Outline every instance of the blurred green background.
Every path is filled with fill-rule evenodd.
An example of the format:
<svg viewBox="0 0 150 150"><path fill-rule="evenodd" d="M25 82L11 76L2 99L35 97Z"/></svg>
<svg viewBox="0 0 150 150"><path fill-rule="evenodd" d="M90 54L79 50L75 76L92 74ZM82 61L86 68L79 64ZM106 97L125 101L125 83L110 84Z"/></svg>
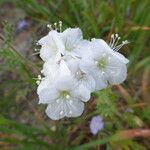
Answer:
<svg viewBox="0 0 150 150"><path fill-rule="evenodd" d="M88 149L93 150L146 150L150 149L150 131L149 127L150 123L150 85L149 87L150 79L150 25L150 0L61 0L0 0L0 90L0 150L66 150L79 149L84 150ZM48 33L47 24L57 22L60 20L63 22L63 29L70 27L78 27L82 29L85 38L89 39L94 38L102 38L109 42L112 33L118 33L124 41L126 39L131 42L119 51L123 54L131 61L128 65L128 76L125 82L120 85L115 85L99 92L92 94L92 98L87 104L83 115L77 118L63 119L59 121L52 121L44 114L45 106L38 104L38 97L36 94L36 88L35 79L40 72L43 63L37 55L33 55L36 41ZM93 115L98 115L102 116L106 127L95 136L90 133L89 123Z"/></svg>

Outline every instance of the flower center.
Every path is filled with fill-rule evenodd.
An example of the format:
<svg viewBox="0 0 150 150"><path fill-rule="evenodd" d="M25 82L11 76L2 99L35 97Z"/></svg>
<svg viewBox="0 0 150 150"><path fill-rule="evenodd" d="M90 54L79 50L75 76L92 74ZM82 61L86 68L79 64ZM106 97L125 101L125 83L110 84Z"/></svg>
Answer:
<svg viewBox="0 0 150 150"><path fill-rule="evenodd" d="M70 93L68 91L64 90L62 91L60 91L60 97L68 99L70 98Z"/></svg>
<svg viewBox="0 0 150 150"><path fill-rule="evenodd" d="M85 73L80 70L78 70L75 75L75 77L79 80L83 78L84 78Z"/></svg>
<svg viewBox="0 0 150 150"><path fill-rule="evenodd" d="M67 52L68 50L69 52L72 51L72 48L66 46L65 48Z"/></svg>
<svg viewBox="0 0 150 150"><path fill-rule="evenodd" d="M96 61L95 62L96 66L100 69L105 69L107 64L107 57L102 57L102 58Z"/></svg>

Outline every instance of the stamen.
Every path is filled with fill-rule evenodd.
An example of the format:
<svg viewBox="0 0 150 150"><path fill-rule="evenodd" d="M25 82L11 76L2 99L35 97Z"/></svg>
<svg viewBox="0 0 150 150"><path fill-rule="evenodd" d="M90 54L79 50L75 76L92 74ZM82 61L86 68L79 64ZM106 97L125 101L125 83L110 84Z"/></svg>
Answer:
<svg viewBox="0 0 150 150"><path fill-rule="evenodd" d="M117 51L123 47L125 45L129 43L127 40L126 41L122 41L122 44L119 45L114 48L113 50Z"/></svg>
<svg viewBox="0 0 150 150"><path fill-rule="evenodd" d="M122 42L122 43L117 46L118 43L121 38L120 38L118 34L112 34L111 36L111 40L109 46L115 51L117 51L124 46L124 45L129 43L127 40L123 41Z"/></svg>
<svg viewBox="0 0 150 150"><path fill-rule="evenodd" d="M53 30L53 29L51 24L48 24L47 27L48 28L51 30Z"/></svg>
<svg viewBox="0 0 150 150"><path fill-rule="evenodd" d="M39 50L35 48L34 51L37 52Z"/></svg>
<svg viewBox="0 0 150 150"><path fill-rule="evenodd" d="M41 70L42 75L44 72L44 70Z"/></svg>
<svg viewBox="0 0 150 150"><path fill-rule="evenodd" d="M38 79L41 80L42 79L41 75L38 75Z"/></svg>
<svg viewBox="0 0 150 150"><path fill-rule="evenodd" d="M119 38L118 34L112 34L111 36L111 40L109 46L110 44L111 49L112 48L116 45L116 42L118 42L118 38Z"/></svg>
<svg viewBox="0 0 150 150"><path fill-rule="evenodd" d="M59 29L61 33L62 31L62 21L59 21Z"/></svg>
<svg viewBox="0 0 150 150"><path fill-rule="evenodd" d="M37 41L36 44L38 47L40 45Z"/></svg>
<svg viewBox="0 0 150 150"><path fill-rule="evenodd" d="M37 79L36 84L39 85L40 83L39 79L38 81Z"/></svg>
<svg viewBox="0 0 150 150"><path fill-rule="evenodd" d="M70 97L70 95L66 95L66 98L69 99Z"/></svg>
<svg viewBox="0 0 150 150"><path fill-rule="evenodd" d="M57 23L55 21L54 26L55 30L59 30L57 28Z"/></svg>
<svg viewBox="0 0 150 150"><path fill-rule="evenodd" d="M41 53L39 52L35 52L37 53L33 53L31 56L37 55Z"/></svg>

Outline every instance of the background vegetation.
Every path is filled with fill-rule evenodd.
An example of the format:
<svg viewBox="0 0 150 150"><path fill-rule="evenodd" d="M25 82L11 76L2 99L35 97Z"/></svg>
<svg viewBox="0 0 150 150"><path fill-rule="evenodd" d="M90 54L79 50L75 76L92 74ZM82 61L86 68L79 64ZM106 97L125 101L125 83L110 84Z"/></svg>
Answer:
<svg viewBox="0 0 150 150"><path fill-rule="evenodd" d="M103 150L146 150L150 149L150 132L149 128L150 122L150 88L149 84L150 64L150 53L149 49L150 43L150 0L139 0L0 0L0 90L0 149L5 150L65 150L75 149L80 150L88 149ZM81 117L70 119L63 119L59 121L52 121L44 115L45 106L38 104L38 98L36 94L36 86L34 78L38 75L43 63L37 55L33 55L35 46L35 42L48 32L46 25L50 23L58 22L59 20L63 21L63 28L70 27L80 27L83 31L84 37L89 39L93 37L102 38L109 41L111 33L118 33L123 39L127 39L131 42L119 52L124 54L131 61L128 65L128 76L126 81L121 85L116 85L109 88L93 94L91 100L86 105L84 113ZM93 115L102 115L105 125L104 129L94 136L90 132L89 123ZM25 19L30 25L21 31L17 31L16 23L20 19ZM18 11L14 16L13 11ZM30 44L24 42L28 40ZM24 14L22 18L20 13ZM16 41L19 39L18 44ZM27 48L26 52L23 51Z"/></svg>

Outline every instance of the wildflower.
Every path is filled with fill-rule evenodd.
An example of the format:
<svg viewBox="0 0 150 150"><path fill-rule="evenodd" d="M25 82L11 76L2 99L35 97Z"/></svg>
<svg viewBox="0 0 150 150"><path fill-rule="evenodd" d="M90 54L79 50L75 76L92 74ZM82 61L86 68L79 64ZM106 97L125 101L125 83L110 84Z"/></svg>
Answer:
<svg viewBox="0 0 150 150"><path fill-rule="evenodd" d="M80 47L82 44L82 42L84 42L82 34L82 31L78 28L69 28L67 29L61 33L60 32L60 36L62 40L65 47L65 51L64 55L65 55L69 54L73 56L77 56L78 55L74 52L76 49L80 49Z"/></svg>
<svg viewBox="0 0 150 150"><path fill-rule="evenodd" d="M59 77L58 76L68 75L72 74L71 73L68 67L66 62L63 60L57 61L56 62L54 58L49 59L47 62L44 63L43 67L42 74L47 77L47 75L50 79L51 77L51 80L56 80L54 79Z"/></svg>
<svg viewBox="0 0 150 150"><path fill-rule="evenodd" d="M104 41L100 39L92 39L92 41L84 40L82 35L82 31L78 28L69 28L62 32L62 22L59 22L59 29L57 23L54 23L54 28L52 25L48 25L48 27L51 31L44 37L37 42L42 46L39 53L44 62L43 68L41 72L44 77L38 76L38 80L35 82L38 84L37 93L39 97L39 103L47 104L46 113L50 118L54 120L58 120L65 117L75 117L79 116L83 113L84 107L84 102L87 102L90 98L91 92L105 88L110 84L118 84L124 81L126 77L127 71L126 65L128 61L124 56L117 52L122 46L129 42L125 41L121 44L117 46L118 42L120 38L116 34L112 36L112 39L109 45ZM95 134L103 128L103 123L101 118L98 116L92 119L90 126L92 134Z"/></svg>
<svg viewBox="0 0 150 150"><path fill-rule="evenodd" d="M70 59L68 62L67 60L68 67L73 75L76 79L79 85L79 86L83 86L86 90L89 90L89 92L93 92L95 89L95 81L93 77L89 74L84 72L80 67L82 61L80 59L76 58L74 58Z"/></svg>
<svg viewBox="0 0 150 150"><path fill-rule="evenodd" d="M92 52L87 57L89 58L84 59L81 66L82 70L83 70L86 72L91 74L94 78L96 82L96 90L99 90L107 87L109 83L110 84L117 84L122 83L125 79L127 75L127 69L126 65L128 62L128 58L127 60L124 56L117 52L118 49L125 44L127 44L127 42L115 47L115 44L111 44L112 47L108 46L106 42L104 40L100 39L92 39L91 43L89 45Z"/></svg>
<svg viewBox="0 0 150 150"><path fill-rule="evenodd" d="M25 20L19 20L17 23L16 27L18 32L19 31L20 31L29 27L29 22L28 22Z"/></svg>
<svg viewBox="0 0 150 150"><path fill-rule="evenodd" d="M48 106L46 110L46 114L53 120L57 120L66 116L67 117L76 117L81 115L84 109L84 102L88 101L90 98L90 91L85 89L84 86L82 86L78 87L78 83L76 79L71 73L67 66L65 61L61 60L58 64L51 59L49 61L44 64L43 73L45 77L41 82L38 87L37 92L39 96L39 103L48 104Z"/></svg>
<svg viewBox="0 0 150 150"><path fill-rule="evenodd" d="M46 110L46 113L51 119L56 120L60 119L66 116L67 117L75 117L79 116L83 113L84 107L84 102L88 101L90 98L90 93L85 93L85 91L82 91L82 88L77 88L77 82L70 76L65 76L61 77L57 80L48 84L44 84L44 83L48 83L48 78L45 78L43 82L42 80L44 86L38 91L39 99L40 99L39 103L48 104L48 106Z"/></svg>
<svg viewBox="0 0 150 150"><path fill-rule="evenodd" d="M64 53L64 46L61 40L58 32L54 30L53 30L49 32L49 34L39 40L38 43L39 44L41 45L40 56L43 60L44 61L48 61L50 58L58 56L59 53Z"/></svg>
<svg viewBox="0 0 150 150"><path fill-rule="evenodd" d="M54 23L55 31L54 28L53 30L51 25L47 26L52 30L47 35L39 40L38 43L39 44L42 46L40 52L40 57L45 61L46 61L50 58L57 55L58 56L65 55L69 54L70 55L75 56L78 55L74 52L75 50L80 48L80 45L82 45L82 41L85 41L83 40L82 31L78 28L69 28L62 32L61 31L61 24L59 24L60 30L60 32L58 32L57 25L58 24Z"/></svg>
<svg viewBox="0 0 150 150"><path fill-rule="evenodd" d="M92 119L90 123L90 129L91 133L95 135L104 128L104 123L101 117L99 116L95 116L93 117L92 118Z"/></svg>

